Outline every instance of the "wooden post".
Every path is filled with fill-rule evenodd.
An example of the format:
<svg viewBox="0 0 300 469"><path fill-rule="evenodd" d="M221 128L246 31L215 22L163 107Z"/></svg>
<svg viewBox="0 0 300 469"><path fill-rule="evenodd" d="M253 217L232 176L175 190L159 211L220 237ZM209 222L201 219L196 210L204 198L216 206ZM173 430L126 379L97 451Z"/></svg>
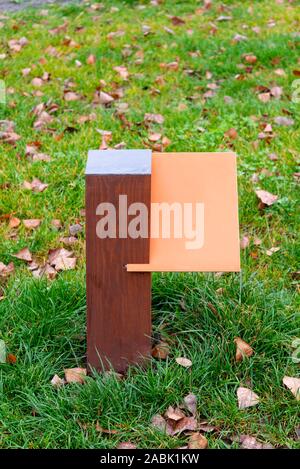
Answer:
<svg viewBox="0 0 300 469"><path fill-rule="evenodd" d="M148 209L148 222L150 227L151 157L151 152L147 150L108 150L106 151L90 151L86 171L86 240L87 274L87 360L89 368L100 370L112 368L123 373L130 363L140 363L150 354L151 340L151 273L128 273L125 266L130 263L149 263L149 237L132 239L122 232L119 219L119 195L127 195L127 206L135 202L144 203ZM97 224L101 217L95 213L100 203L112 203L116 209L116 238L99 238L96 232Z"/></svg>

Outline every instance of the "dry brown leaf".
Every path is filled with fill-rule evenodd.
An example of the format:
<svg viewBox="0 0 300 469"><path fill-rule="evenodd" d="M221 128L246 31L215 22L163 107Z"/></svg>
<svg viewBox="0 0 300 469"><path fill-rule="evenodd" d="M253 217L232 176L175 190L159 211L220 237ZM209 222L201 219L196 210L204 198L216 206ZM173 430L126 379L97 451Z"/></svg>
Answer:
<svg viewBox="0 0 300 469"><path fill-rule="evenodd" d="M59 256L59 258L58 256L53 264L56 270L57 271L70 270L75 268L76 264L76 258L67 257Z"/></svg>
<svg viewBox="0 0 300 469"><path fill-rule="evenodd" d="M77 101L81 99L81 97L76 93L72 91L68 91L64 93L64 100L68 102L73 101Z"/></svg>
<svg viewBox="0 0 300 469"><path fill-rule="evenodd" d="M0 262L0 277L4 277L4 278L11 274L14 270L14 265L11 261L8 265L3 264L5 263Z"/></svg>
<svg viewBox="0 0 300 469"><path fill-rule="evenodd" d="M257 57L255 55L251 54L247 54L244 56L244 60L249 64L253 64L257 62Z"/></svg>
<svg viewBox="0 0 300 469"><path fill-rule="evenodd" d="M107 105L111 104L114 100L114 98L110 95L109 94L102 91L96 91L94 95L94 98L93 103L96 104Z"/></svg>
<svg viewBox="0 0 300 469"><path fill-rule="evenodd" d="M280 247L271 247L270 249L266 250L266 254L269 256L273 256L272 255L280 250Z"/></svg>
<svg viewBox="0 0 300 469"><path fill-rule="evenodd" d="M38 116L38 117L34 123L34 128L36 129L40 129L44 127L48 124L53 122L53 118L50 114L45 111L42 111Z"/></svg>
<svg viewBox="0 0 300 469"><path fill-rule="evenodd" d="M195 418L193 417L184 417L178 421L173 429L172 435L173 434L174 435L179 434L186 431L195 431L197 428L197 422Z"/></svg>
<svg viewBox="0 0 300 469"><path fill-rule="evenodd" d="M271 449L274 447L270 444L266 443L262 443L256 440L256 438L252 436L248 435L242 435L239 437L239 441L241 444L241 448L246 449Z"/></svg>
<svg viewBox="0 0 300 469"><path fill-rule="evenodd" d="M10 217L9 224L9 228L16 228L20 225L21 221L20 219L16 217L12 217L11 219Z"/></svg>
<svg viewBox="0 0 300 469"><path fill-rule="evenodd" d="M130 442L121 442L117 445L116 449L137 449L137 446L134 444Z"/></svg>
<svg viewBox="0 0 300 469"><path fill-rule="evenodd" d="M250 242L250 240L248 236L243 236L240 241L240 247L241 249L245 249L249 246Z"/></svg>
<svg viewBox="0 0 300 469"><path fill-rule="evenodd" d="M183 399L183 403L186 409L194 416L196 415L197 409L197 398L195 394L190 393Z"/></svg>
<svg viewBox="0 0 300 469"><path fill-rule="evenodd" d="M168 343L161 341L157 345L156 344L152 350L152 357L162 359L166 359L170 352L170 348Z"/></svg>
<svg viewBox="0 0 300 469"><path fill-rule="evenodd" d="M48 186L48 184L42 183L39 179L35 178L34 178L31 183L27 181L24 181L23 186L24 188L28 190L32 190L34 192L43 192Z"/></svg>
<svg viewBox="0 0 300 469"><path fill-rule="evenodd" d="M7 353L6 361L7 363L14 364L17 362L17 358L14 354L10 353L8 355Z"/></svg>
<svg viewBox="0 0 300 469"><path fill-rule="evenodd" d="M173 430L169 423L164 419L162 415L158 414L157 414L153 416L151 420L151 425L158 430L169 435L172 435L173 431Z"/></svg>
<svg viewBox="0 0 300 469"><path fill-rule="evenodd" d="M58 230L62 228L62 224L60 220L58 219L54 219L51 221L51 225L55 228L58 229Z"/></svg>
<svg viewBox="0 0 300 469"><path fill-rule="evenodd" d="M231 139L229 140L234 140L238 138L238 134L236 130L237 129L232 128L230 129L224 133L224 135L225 137Z"/></svg>
<svg viewBox="0 0 300 469"><path fill-rule="evenodd" d="M149 141L153 142L157 142L158 141L162 138L162 134L158 133L153 133L148 136Z"/></svg>
<svg viewBox="0 0 300 469"><path fill-rule="evenodd" d="M88 65L92 65L96 63L96 59L95 55L91 54L90 54L87 59L86 62Z"/></svg>
<svg viewBox="0 0 300 469"><path fill-rule="evenodd" d="M234 341L236 345L236 361L238 362L242 361L245 357L249 357L253 355L254 352L251 346L242 339L239 337L238 337L234 339Z"/></svg>
<svg viewBox="0 0 300 469"><path fill-rule="evenodd" d="M44 83L43 79L39 77L36 77L32 79L31 84L35 87L41 87Z"/></svg>
<svg viewBox="0 0 300 469"><path fill-rule="evenodd" d="M185 414L178 408L174 408L171 406L169 406L169 407L166 412L165 411L164 417L171 420L176 421L180 420L185 417Z"/></svg>
<svg viewBox="0 0 300 469"><path fill-rule="evenodd" d="M63 248L56 248L58 249L53 249L49 251L48 260L51 265L53 265L59 257L70 257L74 254L73 253L72 251L69 251Z"/></svg>
<svg viewBox="0 0 300 469"><path fill-rule="evenodd" d="M32 275L37 278L42 278L44 275L47 279L52 280L56 277L57 273L57 271L51 266L47 263L42 267L40 267L36 269L32 270Z"/></svg>
<svg viewBox="0 0 300 469"><path fill-rule="evenodd" d="M274 195L267 191L263 190L256 190L255 192L257 196L264 205L270 206L272 205L278 200L278 196L276 195Z"/></svg>
<svg viewBox="0 0 300 469"><path fill-rule="evenodd" d="M37 219L25 219L24 221L23 219L23 223L25 227L25 228L30 229L35 229L40 226L41 220Z"/></svg>
<svg viewBox="0 0 300 469"><path fill-rule="evenodd" d="M127 80L129 76L129 73L126 67L124 66L117 66L113 68L119 75L123 80Z"/></svg>
<svg viewBox="0 0 300 469"><path fill-rule="evenodd" d="M79 233L83 231L83 228L81 224L77 223L76 224L70 225L69 230L69 232L71 236L75 236Z"/></svg>
<svg viewBox="0 0 300 469"><path fill-rule="evenodd" d="M61 378L56 374L55 374L51 380L52 387L53 386L57 388L63 386L66 382L65 380Z"/></svg>
<svg viewBox="0 0 300 469"><path fill-rule="evenodd" d="M177 16L171 16L170 19L173 25L176 26L185 24L185 20Z"/></svg>
<svg viewBox="0 0 300 469"><path fill-rule="evenodd" d="M296 398L296 400L300 400L300 378L292 377L285 376L283 379L283 383L292 393Z"/></svg>
<svg viewBox="0 0 300 469"><path fill-rule="evenodd" d="M266 103L271 100L271 94L268 92L263 92L265 93L260 93L258 96L258 98L261 102Z"/></svg>
<svg viewBox="0 0 300 469"><path fill-rule="evenodd" d="M178 357L177 359L176 357L176 362L180 365L186 368L188 368L192 366L192 362L191 360L184 357Z"/></svg>
<svg viewBox="0 0 300 469"><path fill-rule="evenodd" d="M23 260L27 262L31 262L32 260L32 256L28 248L26 247L22 249L16 254L12 256L18 259Z"/></svg>
<svg viewBox="0 0 300 469"><path fill-rule="evenodd" d="M146 123L150 123L163 124L164 120L164 117L160 114L146 113L144 116L144 120Z"/></svg>
<svg viewBox="0 0 300 469"><path fill-rule="evenodd" d="M281 99L280 98L283 92L282 88L279 86L276 86L272 87L270 91L272 96L277 99Z"/></svg>
<svg viewBox="0 0 300 469"><path fill-rule="evenodd" d="M74 367L76 368L69 369L65 369L64 371L65 375L65 379L67 383L74 383L74 382L82 384L84 383L86 374L87 374L87 370L84 368Z"/></svg>
<svg viewBox="0 0 300 469"><path fill-rule="evenodd" d="M290 118L283 116L279 116L274 118L274 122L279 126L283 126L287 127L295 125L294 124L294 120Z"/></svg>
<svg viewBox="0 0 300 469"><path fill-rule="evenodd" d="M247 388L243 387L239 387L237 390L237 394L238 400L239 409L243 409L257 405L259 403L259 399L258 395L251 390Z"/></svg>
<svg viewBox="0 0 300 469"><path fill-rule="evenodd" d="M201 433L197 432L192 434L189 439L188 446L189 449L195 449L193 450L200 449L206 449L208 446L208 441L205 436L204 437Z"/></svg>

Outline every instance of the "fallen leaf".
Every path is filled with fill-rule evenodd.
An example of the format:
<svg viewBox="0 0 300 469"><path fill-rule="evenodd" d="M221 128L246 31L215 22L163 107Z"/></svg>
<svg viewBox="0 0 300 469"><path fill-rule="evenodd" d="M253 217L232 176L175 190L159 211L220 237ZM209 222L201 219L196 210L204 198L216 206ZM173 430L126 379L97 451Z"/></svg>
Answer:
<svg viewBox="0 0 300 469"><path fill-rule="evenodd" d="M154 134L150 134L148 137L149 141L154 142L156 142L160 140L162 136L162 134L158 133L152 133Z"/></svg>
<svg viewBox="0 0 300 469"><path fill-rule="evenodd" d="M56 374L55 374L51 380L52 387L53 386L57 388L63 386L66 382L65 380L61 378Z"/></svg>
<svg viewBox="0 0 300 469"><path fill-rule="evenodd" d="M178 357L177 359L176 357L176 362L180 365L186 368L188 368L192 366L192 361L184 357Z"/></svg>
<svg viewBox="0 0 300 469"><path fill-rule="evenodd" d="M55 268L57 271L70 270L75 268L76 264L76 258L66 257L61 256L57 258L53 264Z"/></svg>
<svg viewBox="0 0 300 469"><path fill-rule="evenodd" d="M23 260L27 262L31 262L32 260L32 256L28 248L26 247L22 249L16 254L12 256L18 259Z"/></svg>
<svg viewBox="0 0 300 469"><path fill-rule="evenodd" d="M62 224L60 220L58 219L54 219L51 221L51 225L55 228L58 229L58 230L62 228Z"/></svg>
<svg viewBox="0 0 300 469"><path fill-rule="evenodd" d="M43 192L48 186L48 184L42 183L38 178L34 178L31 183L27 181L24 181L23 186L26 189L31 190L34 192Z"/></svg>
<svg viewBox="0 0 300 469"><path fill-rule="evenodd" d="M195 431L197 428L197 422L195 418L193 417L184 417L178 421L173 429L172 435L174 435L182 433L186 431Z"/></svg>
<svg viewBox="0 0 300 469"><path fill-rule="evenodd" d="M69 232L71 236L75 236L79 233L83 231L83 228L81 224L77 223L73 225L70 225L69 230Z"/></svg>
<svg viewBox="0 0 300 469"><path fill-rule="evenodd" d="M11 274L14 270L14 265L11 261L8 265L3 264L5 263L0 262L0 277L4 277L4 278Z"/></svg>
<svg viewBox="0 0 300 469"><path fill-rule="evenodd" d="M300 400L300 378L291 377L285 376L283 379L283 383L292 393L296 398L296 400Z"/></svg>
<svg viewBox="0 0 300 469"><path fill-rule="evenodd" d="M128 442L121 442L117 445L116 449L137 449L136 445L132 444L134 443Z"/></svg>
<svg viewBox="0 0 300 469"><path fill-rule="evenodd" d="M82 384L84 383L86 374L87 374L87 370L85 368L81 368L78 367L70 369L65 369L64 371L65 375L65 379L67 383L74 383L74 382Z"/></svg>
<svg viewBox="0 0 300 469"><path fill-rule="evenodd" d="M129 73L126 67L124 66L117 66L113 68L119 75L123 80L127 80L129 76Z"/></svg>
<svg viewBox="0 0 300 469"><path fill-rule="evenodd" d="M24 223L25 228L30 229L35 229L40 226L41 220L37 219L25 219L27 220L23 220L23 225Z"/></svg>
<svg viewBox="0 0 300 469"><path fill-rule="evenodd" d="M9 228L16 228L20 225L21 221L20 219L16 217L12 217L11 219L10 217L9 224Z"/></svg>
<svg viewBox="0 0 300 469"><path fill-rule="evenodd" d="M278 199L278 196L272 194L267 191L263 190L256 190L255 192L257 196L264 205L270 206L274 204Z"/></svg>
<svg viewBox="0 0 300 469"><path fill-rule="evenodd" d="M73 251L69 251L63 248L58 248L49 251L48 260L51 265L54 265L58 258L59 259L61 257L68 258L66 257L70 257L73 255Z"/></svg>
<svg viewBox="0 0 300 469"><path fill-rule="evenodd" d="M255 55L251 54L246 54L244 57L244 59L247 63L252 64L256 63L257 61L257 57Z"/></svg>
<svg viewBox="0 0 300 469"><path fill-rule="evenodd" d="M87 59L86 62L88 65L92 65L96 63L96 59L95 55L91 54L90 54Z"/></svg>
<svg viewBox="0 0 300 469"><path fill-rule="evenodd" d="M197 432L192 434L189 439L188 446L189 449L197 450L198 449L206 449L208 446L208 441L205 436L204 437L201 433Z"/></svg>
<svg viewBox="0 0 300 469"><path fill-rule="evenodd" d="M252 348L249 344L239 337L238 337L234 339L234 341L236 345L236 361L238 362L242 361L245 357L249 357L253 355L254 352Z"/></svg>
<svg viewBox="0 0 300 469"><path fill-rule="evenodd" d="M266 103L271 100L271 94L268 92L264 92L266 93L260 93L258 96L258 98L261 102Z"/></svg>
<svg viewBox="0 0 300 469"><path fill-rule="evenodd" d="M36 87L41 87L44 83L43 79L39 77L36 77L32 79L31 84Z"/></svg>
<svg viewBox="0 0 300 469"><path fill-rule="evenodd" d="M239 437L239 441L241 444L241 448L246 449L271 449L274 447L270 444L266 443L262 443L256 440L256 438L252 436L248 435L242 435Z"/></svg>
<svg viewBox="0 0 300 469"><path fill-rule="evenodd" d="M243 236L240 241L240 245L241 249L245 249L249 246L250 242L250 241L248 236Z"/></svg>
<svg viewBox="0 0 300 469"><path fill-rule="evenodd" d="M184 405L187 410L194 416L196 415L197 409L197 396L191 393L184 397L183 402Z"/></svg>
<svg viewBox="0 0 300 469"><path fill-rule="evenodd" d="M64 93L64 100L68 102L72 101L76 101L81 99L81 97L76 93L72 91L68 91Z"/></svg>
<svg viewBox="0 0 300 469"><path fill-rule="evenodd" d="M172 427L168 423L163 417L162 415L158 414L157 414L152 417L151 422L152 427L153 427L158 430L169 435L172 435L173 431Z"/></svg>
<svg viewBox="0 0 300 469"><path fill-rule="evenodd" d="M277 86L275 86L270 89L270 91L272 96L277 99L280 99L283 91L281 87Z"/></svg>
<svg viewBox="0 0 300 469"><path fill-rule="evenodd" d="M168 343L161 341L157 345L156 344L152 350L151 355L152 353L152 357L162 359L166 359L170 352L170 348Z"/></svg>
<svg viewBox="0 0 300 469"><path fill-rule="evenodd" d="M6 359L7 363L11 364L15 364L17 362L17 358L14 354L10 353L8 353Z"/></svg>
<svg viewBox="0 0 300 469"><path fill-rule="evenodd" d="M259 399L258 395L251 390L247 388L243 387L239 387L237 390L237 394L238 400L239 409L243 409L257 405L259 403Z"/></svg>
<svg viewBox="0 0 300 469"><path fill-rule="evenodd" d="M110 95L109 94L102 91L96 91L94 95L94 98L93 103L96 104L105 105L103 106L110 104L114 101L114 98Z"/></svg>
<svg viewBox="0 0 300 469"><path fill-rule="evenodd" d="M33 270L32 272L33 276L37 278L42 278L44 275L47 279L52 280L56 277L57 273L57 271L51 266L47 263L44 266Z"/></svg>
<svg viewBox="0 0 300 469"><path fill-rule="evenodd" d="M268 256L272 256L272 255L280 250L280 247L273 247L271 248L267 250L266 249L266 253Z"/></svg>
<svg viewBox="0 0 300 469"><path fill-rule="evenodd" d="M177 16L171 16L170 19L173 25L176 26L185 24L185 20L184 20L181 18Z"/></svg>
<svg viewBox="0 0 300 469"><path fill-rule="evenodd" d="M178 408L174 408L171 406L170 405L164 415L164 417L171 420L176 421L180 420L185 417L185 414Z"/></svg>
<svg viewBox="0 0 300 469"><path fill-rule="evenodd" d="M233 19L231 18L233 17L229 16L222 15L218 17L217 20L219 22L230 21Z"/></svg>
<svg viewBox="0 0 300 469"><path fill-rule="evenodd" d="M279 116L274 118L274 122L279 126L293 126L294 124L294 120L290 118L283 116Z"/></svg>
<svg viewBox="0 0 300 469"><path fill-rule="evenodd" d="M238 134L236 130L237 129L232 128L230 129L224 133L224 136L230 139L230 140L234 140L238 138Z"/></svg>
<svg viewBox="0 0 300 469"><path fill-rule="evenodd" d="M150 123L163 124L164 120L164 117L160 114L146 113L144 116L144 120L146 123Z"/></svg>

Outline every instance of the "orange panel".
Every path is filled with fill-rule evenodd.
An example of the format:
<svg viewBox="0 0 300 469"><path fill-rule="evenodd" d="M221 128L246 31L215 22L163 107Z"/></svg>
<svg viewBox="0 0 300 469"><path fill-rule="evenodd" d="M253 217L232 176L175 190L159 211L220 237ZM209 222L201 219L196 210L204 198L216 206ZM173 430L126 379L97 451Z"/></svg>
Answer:
<svg viewBox="0 0 300 469"><path fill-rule="evenodd" d="M155 212L154 205L151 205L151 223L150 260L149 264L128 264L126 269L130 272L175 271L240 271L238 208L236 165L236 155L230 151L225 153L152 153L151 204L163 203L176 204L178 210L179 204L182 208L181 220L187 220L187 230L182 228L183 236L176 238L175 234L170 229L171 237L163 238L161 232L158 238L154 236L160 226L158 217L154 216ZM192 203L192 216L188 218L189 212L184 209ZM171 218L171 228L174 228L174 218ZM195 230L194 239L189 228ZM197 219L195 206L199 207ZM177 222L181 214L177 211ZM189 226L189 219L193 224Z"/></svg>

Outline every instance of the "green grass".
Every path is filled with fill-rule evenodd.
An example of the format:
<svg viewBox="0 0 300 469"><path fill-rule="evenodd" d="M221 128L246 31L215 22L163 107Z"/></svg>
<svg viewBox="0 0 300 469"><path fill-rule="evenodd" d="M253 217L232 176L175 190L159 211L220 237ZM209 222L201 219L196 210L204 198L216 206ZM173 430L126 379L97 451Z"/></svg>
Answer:
<svg viewBox="0 0 300 469"><path fill-rule="evenodd" d="M300 336L299 289L291 274L296 271L299 258L299 190L293 175L299 162L299 104L291 102L293 71L300 68L298 63L300 39L293 33L299 29L299 2L278 4L274 1L226 1L227 10L220 13L221 2L215 1L212 9L196 16L197 1L168 1L157 7L144 2L145 9L137 9L139 2L104 1L104 10L95 11L81 4L47 8L50 14L41 17L38 10L25 10L2 21L0 53L8 56L0 61L0 79L15 92L7 95L7 106L0 105L0 119L13 120L22 139L13 147L0 142L0 262L15 261L16 271L8 280L1 279L4 298L0 303L0 338L6 342L8 352L17 356L16 364L1 364L0 446L4 448L114 448L118 442L130 440L142 448L175 448L186 443L186 437L167 437L154 430L150 424L151 416L181 402L188 392L197 394L199 415L220 429L208 436L210 448L231 448L229 436L246 433L279 447L300 448L294 432L299 423L299 404L281 382L284 375L299 376L299 366L292 361L292 341ZM11 256L26 245L38 260L46 259L48 249L60 246L59 237L67 235L69 224L84 220L80 212L84 205L84 169L88 149L99 147L101 140L96 128L113 132L112 146L124 140L128 148L144 148L149 131L141 124L145 112L161 113L166 118L163 126L153 125L152 129L161 131L171 140L169 151L219 151L230 147L223 133L233 126L239 135L232 145L239 156L238 160L241 234L249 234L252 243L242 254L242 272L238 274L157 274L153 276L153 334L171 342L171 353L165 362L152 361L147 370L132 367L123 381L99 374L88 378L85 385L68 385L56 391L49 382L55 373L61 376L65 367L85 366L85 268L83 235L74 247L79 262L75 270L62 273L52 282L35 280L24 264ZM111 92L115 83L124 86L125 94L121 101L130 104L126 116L132 127L125 129L112 108L91 105L100 79L108 83L104 91ZM37 103L50 101L60 105L49 133L34 131L31 111ZM262 400L257 407L242 411L237 409L236 388L250 383ZM7 213L22 219L39 217L43 222L35 232L27 233L22 226L13 239L7 221ZM41 151L52 156L51 162L30 162L25 157L25 143L41 141ZM258 209L254 190L259 187L278 195L280 200L262 213ZM255 355L241 363L235 363L235 336L240 336L254 347ZM258 100L255 87L276 85L283 87L283 96L264 104ZM64 80L72 80L84 100L66 103L63 99ZM31 79L46 71L51 73L51 80L42 86L43 97L34 97ZM49 184L47 191L38 194L22 189L23 180L31 181L34 176ZM244 53L253 53L258 57L251 74L238 68ZM270 143L262 139L254 146L263 123L272 123L275 136ZM26 36L30 42L19 53L11 54L6 42ZM277 127L272 119L289 113L295 122L292 127ZM202 98L208 83L219 83L216 96L205 102ZM126 64L131 75L124 84L112 67ZM194 362L188 371L175 362L176 356L186 356ZM185 26L172 26L167 14L174 14L186 18ZM96 430L97 420L103 427L119 430L115 435L101 435ZM165 70L159 66L179 58L179 71ZM48 32L65 21L69 22L66 31L53 36ZM95 112L97 120L79 125L77 118ZM59 218L65 227L60 233L51 228L52 218ZM236 33L247 35L248 40L236 44L231 41ZM259 174L257 184L250 177L265 167L274 175ZM108 40L107 33L123 29L124 36ZM134 54L124 59L121 50L130 43ZM282 248L270 258L264 251L277 244ZM66 35L80 44L77 49L63 43ZM57 48L59 56L53 57L44 52L49 45ZM96 66L86 65L88 54L97 56ZM76 127L76 132L65 132L60 140L56 138L67 126ZM144 36L141 29L142 24L150 25L152 34ZM217 22L221 14L233 16L231 22ZM144 62L137 64L135 52L143 50ZM30 75L22 78L21 69L32 66ZM215 35L209 35L212 21L219 28ZM154 79L163 74L165 83L159 86ZM277 153L278 161L270 161L268 153ZM280 78L274 73L280 67L286 75ZM253 246L255 236L262 240L262 246ZM233 104L224 103L225 95L233 97ZM262 28L259 35L252 31L253 25ZM174 29L176 35L170 35L163 26ZM255 6L252 15L247 11L251 3ZM117 6L120 11L111 13L111 6ZM274 27L267 26L270 19L276 22ZM82 66L77 68L74 60L81 60ZM240 72L245 80L234 79ZM178 104L185 104L186 108L179 111ZM205 78L208 71L212 73L212 79ZM198 50L196 58L188 54ZM42 56L48 61L40 64Z"/></svg>

